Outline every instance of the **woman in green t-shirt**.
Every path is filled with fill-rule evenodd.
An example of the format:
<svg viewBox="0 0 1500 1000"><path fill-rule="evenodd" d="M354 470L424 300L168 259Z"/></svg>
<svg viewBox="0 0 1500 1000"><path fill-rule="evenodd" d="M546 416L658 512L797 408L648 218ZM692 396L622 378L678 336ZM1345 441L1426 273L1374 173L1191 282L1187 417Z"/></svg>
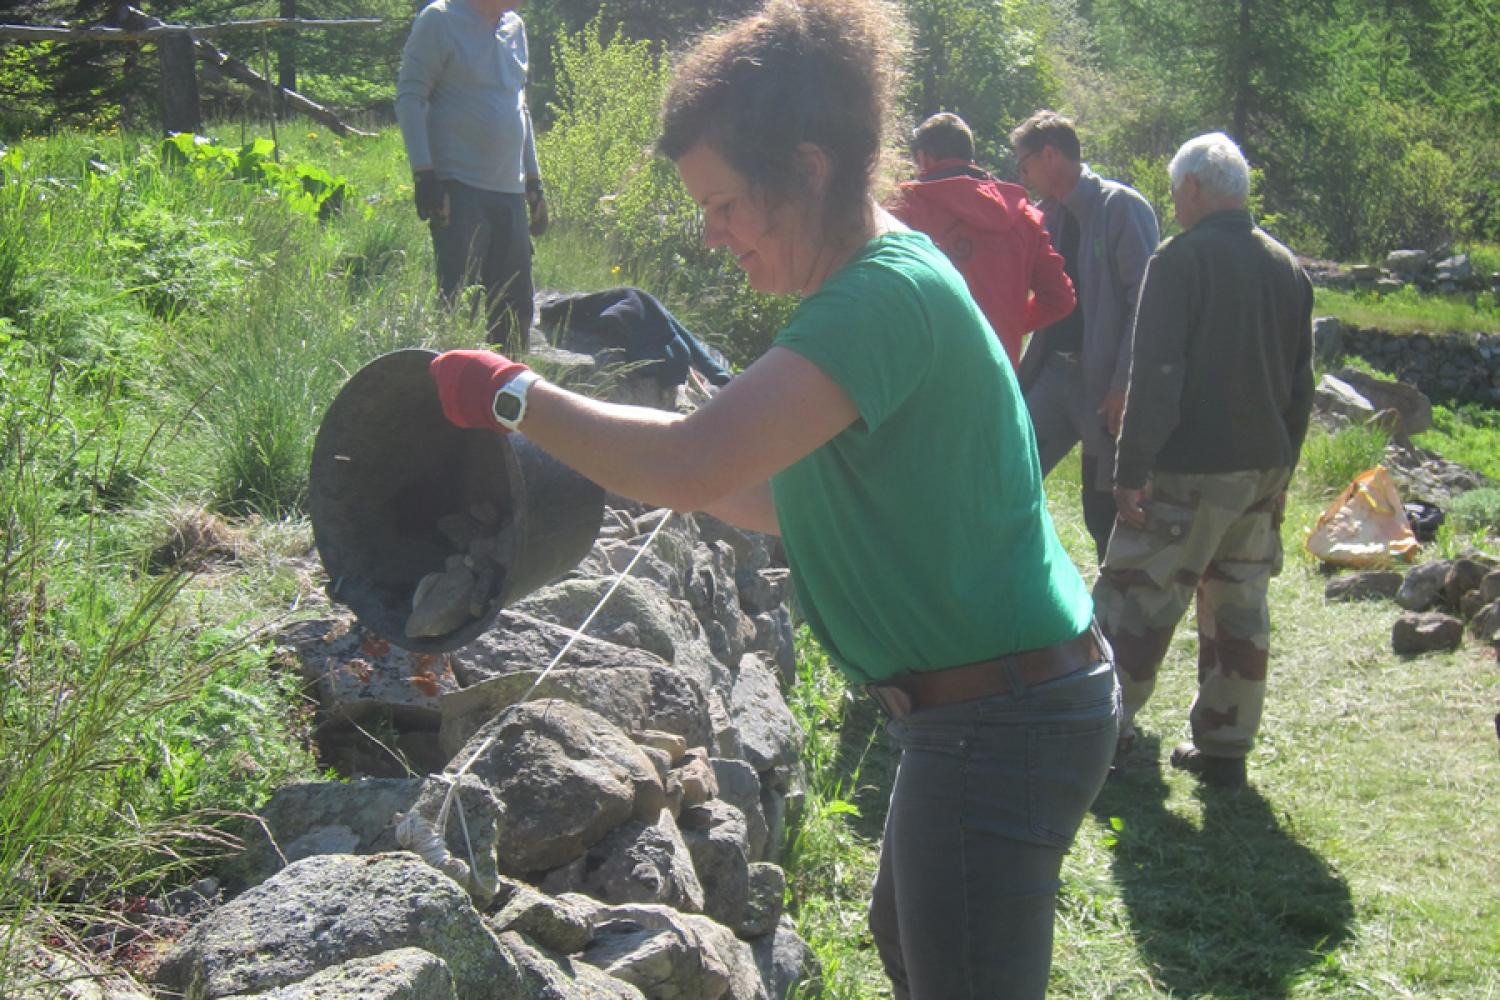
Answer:
<svg viewBox="0 0 1500 1000"><path fill-rule="evenodd" d="M659 151L672 160L704 217L705 241L732 253L757 291L803 296L799 308L768 352L689 416L598 402L546 383L522 365L486 351L447 351L431 365L446 415L459 426L516 431L613 492L680 511L704 510L741 527L781 535L808 624L845 674L871 692L892 717L888 730L904 750L892 794L869 921L896 996L938 1000L1044 996L1048 976L1056 892L1062 859L1107 770L1117 734L1118 695L1108 651L1093 628L1090 597L1056 539L1042 493L1035 443L1010 366L961 279L941 251L879 209L872 195L908 30L881 0L771 0L763 9L699 43L677 70L665 107Z"/></svg>

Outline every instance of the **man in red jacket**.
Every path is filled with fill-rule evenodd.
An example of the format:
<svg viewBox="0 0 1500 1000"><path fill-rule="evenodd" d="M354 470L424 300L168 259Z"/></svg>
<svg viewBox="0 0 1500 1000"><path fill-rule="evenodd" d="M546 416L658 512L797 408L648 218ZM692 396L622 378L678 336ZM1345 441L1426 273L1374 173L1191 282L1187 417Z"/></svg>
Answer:
<svg viewBox="0 0 1500 1000"><path fill-rule="evenodd" d="M1073 310L1076 297L1061 256L1054 250L1039 213L1029 205L1024 188L998 180L974 164L974 139L968 125L957 115L942 112L927 119L915 130L912 148L919 179L901 184L890 211L905 224L929 236L942 249L965 279L973 297L1000 340L1013 366L1018 363L1025 334L1061 319Z"/></svg>

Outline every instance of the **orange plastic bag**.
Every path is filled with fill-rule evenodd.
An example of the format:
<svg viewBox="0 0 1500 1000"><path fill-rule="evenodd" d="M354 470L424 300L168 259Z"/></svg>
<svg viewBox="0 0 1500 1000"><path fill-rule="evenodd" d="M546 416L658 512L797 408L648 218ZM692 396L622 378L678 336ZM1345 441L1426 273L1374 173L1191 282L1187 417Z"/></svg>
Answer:
<svg viewBox="0 0 1500 1000"><path fill-rule="evenodd" d="M1420 548L1407 520L1403 504L1389 473L1383 466L1377 466L1360 474L1322 514L1306 542L1307 550L1324 561L1338 565L1361 568L1377 567L1412 559Z"/></svg>

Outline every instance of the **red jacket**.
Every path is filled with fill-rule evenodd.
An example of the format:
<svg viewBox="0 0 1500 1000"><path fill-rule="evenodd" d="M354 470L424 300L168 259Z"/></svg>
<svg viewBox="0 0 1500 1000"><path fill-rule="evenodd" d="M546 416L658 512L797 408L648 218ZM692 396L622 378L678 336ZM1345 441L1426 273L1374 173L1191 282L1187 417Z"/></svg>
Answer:
<svg viewBox="0 0 1500 1000"><path fill-rule="evenodd" d="M1076 299L1061 256L1054 250L1039 213L1028 202L1023 187L995 179L963 160L944 160L917 181L902 183L890 211L905 224L928 235L948 256L965 279L973 297L1000 340L1013 365L1018 363L1025 334L1061 319L1073 310Z"/></svg>

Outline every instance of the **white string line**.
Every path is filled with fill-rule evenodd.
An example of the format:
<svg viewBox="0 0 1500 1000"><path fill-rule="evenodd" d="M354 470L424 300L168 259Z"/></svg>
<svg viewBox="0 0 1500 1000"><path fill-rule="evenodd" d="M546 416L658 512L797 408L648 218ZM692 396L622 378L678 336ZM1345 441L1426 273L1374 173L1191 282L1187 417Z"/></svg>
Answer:
<svg viewBox="0 0 1500 1000"><path fill-rule="evenodd" d="M462 882L467 881L476 864L465 822L464 831L469 860L467 865L447 852L444 839L450 808L461 780L478 758L488 751L499 735L497 730L484 741L454 774L443 772L435 776L449 785L435 822L428 824L418 816L415 809L397 819L396 838L400 844L413 850L431 865L447 872ZM584 632L639 561L674 514L670 509L658 522L624 568L617 574L606 592L576 629L517 613L523 619L556 627L569 632L568 639L520 698L501 711L496 720L501 719L527 701L579 638L588 639ZM459 801L460 821L463 822L462 805Z"/></svg>

